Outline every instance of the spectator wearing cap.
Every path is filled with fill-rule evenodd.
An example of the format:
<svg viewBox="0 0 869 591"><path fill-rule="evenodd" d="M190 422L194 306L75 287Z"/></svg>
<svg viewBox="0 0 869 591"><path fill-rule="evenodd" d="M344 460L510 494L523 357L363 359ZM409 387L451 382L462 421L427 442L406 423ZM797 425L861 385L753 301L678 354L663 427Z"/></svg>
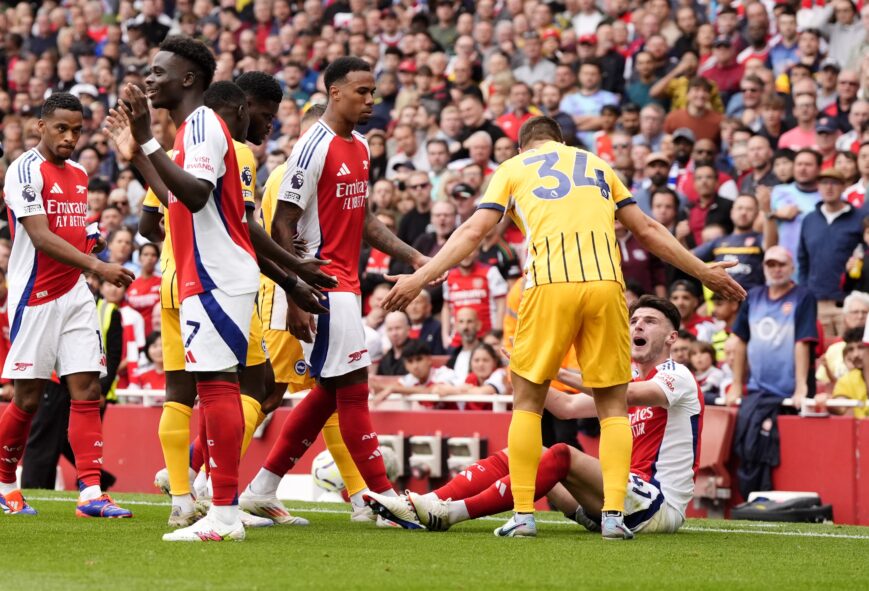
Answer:
<svg viewBox="0 0 869 591"><path fill-rule="evenodd" d="M782 246L789 252L796 252L799 246L803 218L815 209L820 197L818 190L818 176L820 172L821 158L818 153L810 149L802 149L794 157L794 183L775 186L771 193L769 212L765 213L766 221L764 233L767 246L777 244Z"/></svg>
<svg viewBox="0 0 869 591"><path fill-rule="evenodd" d="M722 114L712 111L709 106L711 86L708 79L701 77L696 77L689 83L687 108L673 111L666 116L664 128L667 133L672 133L683 128L689 129L697 139L701 138L708 139L718 143L721 135L720 125L723 118Z"/></svg>
<svg viewBox="0 0 869 591"><path fill-rule="evenodd" d="M800 94L794 97L794 109L793 113L797 124L793 129L782 134L778 142L778 148L788 148L796 151L801 149L812 148L817 145L816 125L817 109L815 96L807 94Z"/></svg>
<svg viewBox="0 0 869 591"><path fill-rule="evenodd" d="M393 134L397 152L389 160L387 164L386 176L390 179L395 178L396 174L395 166L405 163L409 163L414 170L427 171L429 166L427 156L424 150L419 149L417 138L412 125L400 124L395 127Z"/></svg>
<svg viewBox="0 0 869 591"><path fill-rule="evenodd" d="M532 94L530 86L524 82L519 81L513 84L510 89L509 102L509 111L497 119L496 123L513 142L518 142L519 130L524 123L534 116L529 110L531 106Z"/></svg>
<svg viewBox="0 0 869 591"><path fill-rule="evenodd" d="M733 229L732 233L694 248L694 254L702 260L707 262L736 261L737 265L726 270L747 290L764 283L762 267L763 253L763 234L753 230L759 213L758 200L752 194L742 194L734 201L730 213Z"/></svg>
<svg viewBox="0 0 869 591"><path fill-rule="evenodd" d="M717 191L718 171L711 163L704 162L697 165L693 171L694 181L694 188L698 197L696 202L691 202L688 207L688 222L694 238L695 244L703 244L702 231L709 225L719 225L728 233L733 230L733 224L730 218L733 201L720 197Z"/></svg>
<svg viewBox="0 0 869 591"><path fill-rule="evenodd" d="M569 145L573 145L576 140L576 126L571 116L564 112L560 108L560 104L562 97L561 89L555 84L546 84L541 91L541 96L540 107L544 114L556 120L562 131L565 141Z"/></svg>
<svg viewBox="0 0 869 591"><path fill-rule="evenodd" d="M476 200L479 191L470 184L466 182L459 182L451 187L449 191L449 198L451 203L455 206L457 213L457 219L456 226L465 221L472 215L476 207Z"/></svg>
<svg viewBox="0 0 869 591"><path fill-rule="evenodd" d="M523 34L524 45L522 50L525 59L523 65L515 69L514 74L515 78L531 86L539 82L549 82L554 79L556 67L553 62L543 57L542 52L542 44L538 33L533 31L529 31Z"/></svg>
<svg viewBox="0 0 869 591"><path fill-rule="evenodd" d="M842 198L845 187L843 174L833 167L819 173L820 200L815 210L807 214L802 222L798 251L799 283L810 290L818 302L818 318L822 325L826 336L841 336L843 330L841 305L845 295L842 290L842 278L847 261L852 255L856 246L862 243L864 212L856 209Z"/></svg>
<svg viewBox="0 0 869 591"><path fill-rule="evenodd" d="M819 119L816 125L817 151L821 154L822 160L822 170L833 167L835 163L836 153L836 142L840 134L839 130L834 119L828 116L824 116Z"/></svg>
<svg viewBox="0 0 869 591"><path fill-rule="evenodd" d="M668 186L674 190L679 186L684 175L686 175L696 139L692 130L688 128L678 128L671 136L674 158L668 178Z"/></svg>
<svg viewBox="0 0 869 591"><path fill-rule="evenodd" d="M827 58L821 64L820 69L816 77L818 83L817 100L816 100L819 112L823 112L828 108L836 103L837 95L837 79L841 70L840 65L834 60Z"/></svg>
<svg viewBox="0 0 869 591"><path fill-rule="evenodd" d="M734 452L740 460L739 483L743 496L754 490L768 490L771 485L771 469L779 460L776 449L766 442L777 437L775 423L783 399L791 397L798 409L812 392L814 386L811 350L818 340L815 299L808 290L792 281L793 265L790 254L781 247L773 247L765 253L764 268L767 284L751 290L741 308L734 324L730 343L733 353L733 381L725 396L728 406L741 400L734 439Z"/></svg>
<svg viewBox="0 0 869 591"><path fill-rule="evenodd" d="M852 130L852 125L850 122L850 111L858 101L858 91L860 87L859 76L857 72L849 70L843 70L838 76L836 83L836 94L834 102L822 110L825 115L832 117L835 121L837 126L841 131L846 132Z"/></svg>
<svg viewBox="0 0 869 591"><path fill-rule="evenodd" d="M601 67L598 61L590 60L581 63L579 73L579 92L565 96L560 105L561 110L571 115L578 129L578 138L588 149L594 145L594 131L601 127L600 116L602 108L606 105L618 105L618 98L615 94L601 89Z"/></svg>
<svg viewBox="0 0 869 591"><path fill-rule="evenodd" d="M721 93L727 97L738 91L741 80L744 74L744 65L737 62L735 52L730 38L722 35L715 39L713 46L713 53L714 63L712 59L699 69L699 74L705 78L715 83Z"/></svg>
<svg viewBox="0 0 869 591"><path fill-rule="evenodd" d="M799 61L798 46L797 21L796 14L791 6L785 6L776 13L776 29L778 33L770 48L768 59L772 67L774 75L778 76L789 70L791 66Z"/></svg>
<svg viewBox="0 0 869 591"><path fill-rule="evenodd" d="M389 47L396 48L405 34L400 30L398 17L395 11L390 8L385 8L380 14L380 31L375 38L383 51Z"/></svg>
<svg viewBox="0 0 869 591"><path fill-rule="evenodd" d="M709 317L700 315L697 311L701 301L698 286L690 280L680 279L673 282L669 288L668 299L679 311L681 319L681 328L696 337L699 330L705 330L709 327L714 325Z"/></svg>
<svg viewBox="0 0 869 591"><path fill-rule="evenodd" d="M638 206L648 215L652 215L652 196L657 190L667 187L669 173L671 164L666 155L661 152L652 152L645 158L644 177L640 184L639 188L634 192L634 198Z"/></svg>
<svg viewBox="0 0 869 591"><path fill-rule="evenodd" d="M625 226L616 219L615 226L615 233L621 256L621 264L624 276L626 282L638 285L646 293L651 293L661 297L666 297L667 290L665 265L658 257L650 253Z"/></svg>

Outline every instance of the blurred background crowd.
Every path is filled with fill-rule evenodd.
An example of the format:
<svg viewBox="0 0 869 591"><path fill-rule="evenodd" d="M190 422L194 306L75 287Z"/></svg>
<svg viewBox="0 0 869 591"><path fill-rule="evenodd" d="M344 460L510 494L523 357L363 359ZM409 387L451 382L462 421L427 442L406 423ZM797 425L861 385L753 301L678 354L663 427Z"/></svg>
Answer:
<svg viewBox="0 0 869 591"><path fill-rule="evenodd" d="M109 247L101 256L134 269L139 278L126 290L93 282L93 291L121 308L124 340L118 387L161 389L163 385L159 335L159 247L136 233L145 187L138 173L112 149L100 128L123 83L141 84L156 46L169 34L185 34L205 40L217 56L216 80L229 80L254 69L276 76L285 93L270 139L255 150L259 190L272 170L285 161L300 134L300 116L312 105L325 103L321 73L336 56L355 55L370 61L377 79L375 114L362 128L371 148L370 208L403 239L428 256L436 253L459 223L470 216L496 166L517 153L518 128L530 117L544 113L559 121L566 141L606 158L631 190L640 206L703 259L736 261L731 273L751 294L745 305L719 301L693 280L650 254L625 228L617 231L629 302L645 292L671 298L684 320L672 355L693 369L709 402L755 392L781 397L834 395L867 398L861 370L863 330L869 310L869 272L863 264L869 236L863 208L869 170L869 7L849 0L568 0L562 1L330 0L70 0L7 3L0 15L0 125L5 155L0 161L0 184L9 163L40 140L35 125L45 98L53 91L71 91L85 104L85 128L75 157L89 172L88 202ZM379 304L388 289L383 274L409 271L381 252L365 247L360 261L366 325L377 374L402 377L377 383L377 399L422 388L439 393L510 393L501 346L509 349L522 290L523 236L507 218L473 256L454 269L443 286L422 294L405 313L385 314ZM175 132L165 113L154 113L154 135L167 148ZM0 227L0 269L5 269L11 246L5 212Z"/></svg>

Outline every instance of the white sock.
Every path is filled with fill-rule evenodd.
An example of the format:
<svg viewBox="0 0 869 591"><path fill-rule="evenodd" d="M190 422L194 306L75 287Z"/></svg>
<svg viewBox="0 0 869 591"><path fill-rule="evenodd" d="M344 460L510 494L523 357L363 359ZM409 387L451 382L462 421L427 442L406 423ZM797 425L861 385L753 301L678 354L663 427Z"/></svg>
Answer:
<svg viewBox="0 0 869 591"><path fill-rule="evenodd" d="M102 492L99 485L93 485L85 488L81 491L79 497L80 501L88 501L93 500L99 498L102 494Z"/></svg>
<svg viewBox="0 0 869 591"><path fill-rule="evenodd" d="M371 491L367 487L354 494L350 498L351 504L355 507L362 507L367 506L363 498L363 495Z"/></svg>
<svg viewBox="0 0 869 591"><path fill-rule="evenodd" d="M188 468L188 477L192 487L193 483L194 483L198 473L191 468Z"/></svg>
<svg viewBox="0 0 869 591"><path fill-rule="evenodd" d="M9 494L13 492L18 489L16 482L8 483L4 483L0 482L0 494L4 495L4 496Z"/></svg>
<svg viewBox="0 0 869 591"><path fill-rule="evenodd" d="M225 525L234 525L238 519L238 506L236 505L219 506L212 504L208 513L219 522Z"/></svg>
<svg viewBox="0 0 869 591"><path fill-rule="evenodd" d="M184 513L189 513L195 510L194 500L191 494L187 494L185 495L172 495L172 505L180 507Z"/></svg>
<svg viewBox="0 0 869 591"><path fill-rule="evenodd" d="M453 501L449 503L448 510L448 518L451 525L470 519L466 505L464 501Z"/></svg>
<svg viewBox="0 0 869 591"><path fill-rule="evenodd" d="M196 474L193 481L193 490L198 499L200 496L207 499L207 476L206 471L202 470Z"/></svg>
<svg viewBox="0 0 869 591"><path fill-rule="evenodd" d="M282 477L275 474L262 467L249 486L250 489L254 494L262 496L275 496Z"/></svg>

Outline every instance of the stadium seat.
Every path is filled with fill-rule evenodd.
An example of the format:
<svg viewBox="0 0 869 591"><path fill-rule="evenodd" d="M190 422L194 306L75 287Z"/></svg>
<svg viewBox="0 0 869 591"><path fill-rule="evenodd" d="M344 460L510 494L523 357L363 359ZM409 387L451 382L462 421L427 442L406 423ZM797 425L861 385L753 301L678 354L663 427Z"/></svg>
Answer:
<svg viewBox="0 0 869 591"><path fill-rule="evenodd" d="M720 501L729 499L731 495L731 477L727 466L730 456L738 409L734 408L710 406L706 408L703 425L699 467L695 483L695 500L704 501L712 516L712 511L723 513L723 505Z"/></svg>

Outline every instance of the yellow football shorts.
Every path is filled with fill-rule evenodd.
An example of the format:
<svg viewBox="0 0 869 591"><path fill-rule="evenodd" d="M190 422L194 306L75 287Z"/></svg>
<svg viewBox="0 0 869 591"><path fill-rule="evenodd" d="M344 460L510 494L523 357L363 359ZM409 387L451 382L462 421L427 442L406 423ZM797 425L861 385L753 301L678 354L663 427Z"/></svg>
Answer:
<svg viewBox="0 0 869 591"><path fill-rule="evenodd" d="M512 371L529 381L540 384L555 377L571 345L575 347L576 357L582 370L584 384L590 387L608 387L631 382L629 321L622 285L614 281L595 281L580 283L557 283L535 286L525 291L518 312L518 323L510 365Z"/></svg>
<svg viewBox="0 0 869 591"><path fill-rule="evenodd" d="M288 389L293 392L312 388L316 383L309 373L300 342L289 331L270 329L266 328L263 332L263 336L272 365L276 382L288 384Z"/></svg>
<svg viewBox="0 0 869 591"><path fill-rule="evenodd" d="M165 371L180 371L185 369L185 356L180 327L180 312L178 308L161 308L161 337ZM246 362L247 367L265 364L266 358L263 343L263 328L256 306L252 315Z"/></svg>

